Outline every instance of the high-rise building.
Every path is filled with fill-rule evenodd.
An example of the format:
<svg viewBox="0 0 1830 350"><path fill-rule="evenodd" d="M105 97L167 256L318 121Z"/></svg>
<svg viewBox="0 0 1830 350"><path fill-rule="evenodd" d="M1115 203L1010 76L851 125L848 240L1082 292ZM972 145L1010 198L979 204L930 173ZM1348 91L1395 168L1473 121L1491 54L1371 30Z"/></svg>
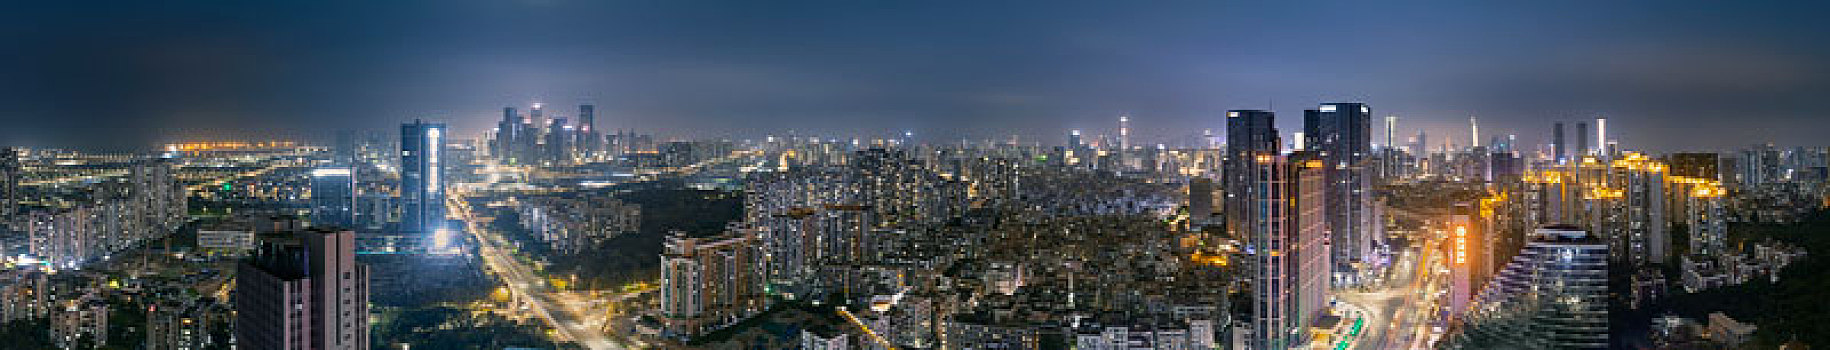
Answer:
<svg viewBox="0 0 1830 350"><path fill-rule="evenodd" d="M426 123L417 120L401 126L401 190L402 220L401 231L407 233L430 233L442 226L445 216L444 168L441 159L446 127L443 123Z"/></svg>
<svg viewBox="0 0 1830 350"><path fill-rule="evenodd" d="M1524 247L1479 294L1463 316L1460 331L1445 340L1445 347L1468 349L1512 348L1577 349L1604 349L1609 347L1608 300L1608 245L1605 240L1571 226L1546 226L1532 233Z"/></svg>
<svg viewBox="0 0 1830 350"><path fill-rule="evenodd" d="M1596 153L1603 157L1608 157L1613 150L1608 149L1610 142L1607 137L1607 118L1598 118L1596 121L1596 137L1595 141L1598 148Z"/></svg>
<svg viewBox="0 0 1830 350"><path fill-rule="evenodd" d="M356 203L355 179L352 168L344 167L315 168L311 173L311 221L313 226L321 227L354 228L356 223L355 216Z"/></svg>
<svg viewBox="0 0 1830 350"><path fill-rule="evenodd" d="M567 163L571 161L574 127L568 124L566 118L553 118L548 120L545 136L545 149L544 159L555 164Z"/></svg>
<svg viewBox="0 0 1830 350"><path fill-rule="evenodd" d="M525 132L514 107L504 107L502 120L498 123L494 148L492 152L495 157L509 163L518 163L522 142Z"/></svg>
<svg viewBox="0 0 1830 350"><path fill-rule="evenodd" d="M354 233L350 231L314 230L298 233L298 241L270 242L263 245L255 255L239 264L234 297L235 311L234 331L238 344L250 349L339 349L356 350L369 348L368 294L369 267L355 262Z"/></svg>
<svg viewBox="0 0 1830 350"><path fill-rule="evenodd" d="M1252 273L1252 333L1250 349L1285 349L1299 346L1301 337L1296 297L1292 283L1298 269L1294 255L1290 208L1286 157L1274 154L1255 155L1246 170L1256 175L1245 195L1244 224L1252 262L1248 268Z"/></svg>
<svg viewBox="0 0 1830 350"><path fill-rule="evenodd" d="M577 154L587 157L595 157L597 153L601 150L602 138L596 131L595 124L595 106L590 104L581 104L579 108L578 124L575 128Z"/></svg>
<svg viewBox="0 0 1830 350"><path fill-rule="evenodd" d="M1118 148L1122 151L1129 150L1131 146L1130 139L1129 116L1127 114L1119 116L1118 139Z"/></svg>
<svg viewBox="0 0 1830 350"><path fill-rule="evenodd" d="M1278 155L1280 146L1279 135L1274 123L1274 112L1259 110L1234 110L1227 112L1227 130L1226 153L1223 161L1222 182L1224 197L1222 204L1228 235L1235 239L1244 240L1246 232L1245 221L1249 198L1245 195L1259 176L1251 171L1258 155Z"/></svg>
<svg viewBox="0 0 1830 350"><path fill-rule="evenodd" d="M1252 273L1252 349L1282 349L1300 347L1308 340L1305 330L1325 313L1332 274L1329 260L1333 254L1328 248L1326 205L1326 174L1324 165L1315 152L1296 152L1289 155L1259 155L1254 158L1249 170L1259 175L1247 193L1246 221L1252 262L1248 268Z"/></svg>
<svg viewBox="0 0 1830 350"><path fill-rule="evenodd" d="M1336 253L1330 261L1335 265L1336 283L1347 285L1358 285L1372 269L1360 269L1355 266L1375 262L1376 250L1383 238L1382 228L1373 224L1377 222L1372 216L1371 180L1366 168L1370 152L1370 108L1362 103L1327 103L1314 110L1305 110L1304 126L1311 150L1315 150L1325 166L1328 186L1327 212L1329 217L1328 229L1332 232L1331 247Z"/></svg>
<svg viewBox="0 0 1830 350"><path fill-rule="evenodd" d="M0 148L0 230L7 229L9 225L13 224L17 214L21 194L18 190L18 184L23 174L17 150L10 148Z"/></svg>
<svg viewBox="0 0 1830 350"><path fill-rule="evenodd" d="M1556 163L1565 163L1569 158L1565 145L1564 134L1564 126L1562 122L1554 122L1553 125L1552 135L1553 153L1551 157Z"/></svg>
<svg viewBox="0 0 1830 350"><path fill-rule="evenodd" d="M689 337L708 332L737 320L752 316L766 308L760 265L761 261L754 238L746 232L736 232L727 236L711 239L688 238L678 234L668 237L661 257L660 308L662 321L665 325L667 335L678 337Z"/></svg>
<svg viewBox="0 0 1830 350"><path fill-rule="evenodd" d="M1290 201L1289 218L1291 234L1287 243L1295 268L1288 280L1294 284L1295 324L1301 329L1314 325L1327 312L1332 278L1331 270L1333 253L1328 244L1330 237L1328 227L1325 164L1312 152L1296 152L1289 155L1287 191Z"/></svg>
<svg viewBox="0 0 1830 350"><path fill-rule="evenodd" d="M1588 124L1585 122L1577 122L1575 125L1575 146L1571 151L1570 159L1575 160L1579 160L1583 156L1595 154L1594 150L1590 148L1589 141Z"/></svg>

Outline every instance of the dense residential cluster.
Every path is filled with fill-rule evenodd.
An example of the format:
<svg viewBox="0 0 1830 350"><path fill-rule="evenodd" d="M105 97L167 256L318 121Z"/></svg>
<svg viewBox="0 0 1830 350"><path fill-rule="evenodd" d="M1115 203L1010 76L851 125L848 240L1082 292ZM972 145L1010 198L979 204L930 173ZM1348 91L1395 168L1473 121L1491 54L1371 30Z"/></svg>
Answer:
<svg viewBox="0 0 1830 350"><path fill-rule="evenodd" d="M619 235L636 230L640 224L640 207L626 203L601 193L570 193L563 195L540 196L516 199L512 205L519 214L520 224L541 240L548 243L556 250L565 254L575 254L586 248L593 247Z"/></svg>

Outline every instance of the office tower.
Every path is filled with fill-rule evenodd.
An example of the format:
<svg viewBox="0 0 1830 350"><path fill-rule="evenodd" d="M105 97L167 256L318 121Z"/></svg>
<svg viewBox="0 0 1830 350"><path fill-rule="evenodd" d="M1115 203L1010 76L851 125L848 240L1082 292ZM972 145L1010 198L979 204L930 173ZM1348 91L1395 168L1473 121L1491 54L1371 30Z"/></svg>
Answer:
<svg viewBox="0 0 1830 350"><path fill-rule="evenodd" d="M355 228L355 181L352 169L347 167L314 168L311 174L311 221L313 226L321 227Z"/></svg>
<svg viewBox="0 0 1830 350"><path fill-rule="evenodd" d="M521 142L524 132L519 121L518 115L514 107L504 107L502 120L498 123L494 149L492 150L493 156L507 163L516 163Z"/></svg>
<svg viewBox="0 0 1830 350"><path fill-rule="evenodd" d="M1579 161L1582 156L1594 154L1593 150L1589 147L1588 128L1587 122L1577 122L1575 125L1575 146L1571 151L1571 160Z"/></svg>
<svg viewBox="0 0 1830 350"><path fill-rule="evenodd" d="M252 349L369 349L368 292L369 267L354 262L354 233L350 231L315 229L298 233L297 242L268 242L252 257L239 263L234 297L235 311L234 332L239 346Z"/></svg>
<svg viewBox="0 0 1830 350"><path fill-rule="evenodd" d="M1295 152L1288 156L1266 154L1255 156L1248 170L1258 175L1247 194L1246 222L1252 259L1248 269L1252 271L1253 324L1252 349L1281 349L1299 347L1307 341L1305 329L1325 313L1332 274L1329 261L1333 254L1328 248L1326 205L1326 168L1316 152Z"/></svg>
<svg viewBox="0 0 1830 350"><path fill-rule="evenodd" d="M579 107L579 120L578 124L575 128L575 135L576 147L581 155L587 157L594 157L601 149L600 145L603 138L595 132L595 106L590 104L581 104Z"/></svg>
<svg viewBox="0 0 1830 350"><path fill-rule="evenodd" d="M1568 349L1604 349L1608 347L1609 332L1607 304L1608 246L1604 240L1572 226L1555 225L1541 228L1531 234L1524 248L1480 293L1463 317L1463 326L1460 332L1445 339L1445 347L1467 349L1513 348Z"/></svg>
<svg viewBox="0 0 1830 350"><path fill-rule="evenodd" d="M1331 247L1335 252L1331 262L1335 265L1336 282L1347 285L1358 285L1363 275L1353 266L1374 261L1375 249L1382 237L1381 229L1373 224L1378 221L1371 217L1371 182L1366 170L1370 144L1370 108L1363 103L1329 103L1321 105L1317 110L1305 110L1304 127L1310 141L1309 149L1317 151L1324 165L1329 188L1327 210L1330 221L1327 225L1332 234Z"/></svg>
<svg viewBox="0 0 1830 350"><path fill-rule="evenodd" d="M1596 139L1595 141L1598 148L1599 148L1596 153L1604 158L1610 156L1609 153L1613 150L1608 149L1609 141L1607 137L1607 118L1597 118L1596 123L1597 128Z"/></svg>
<svg viewBox="0 0 1830 350"><path fill-rule="evenodd" d="M1552 135L1553 153L1551 157L1555 162L1560 164L1569 160L1567 151L1565 147L1564 136L1564 126L1562 122L1554 122L1553 125Z"/></svg>
<svg viewBox="0 0 1830 350"><path fill-rule="evenodd" d="M1278 155L1280 142L1278 132L1274 125L1274 112L1259 110L1235 110L1227 112L1227 148L1222 170L1224 197L1222 210L1225 217L1227 233L1235 239L1245 241L1248 199L1246 195L1258 176L1251 171L1258 155Z"/></svg>
<svg viewBox="0 0 1830 350"><path fill-rule="evenodd" d="M525 165L538 163L542 156L540 146L542 130L538 124L543 115L543 106L539 103L534 103L528 114L521 117L521 126L517 135L520 148L517 153L517 164Z"/></svg>
<svg viewBox="0 0 1830 350"><path fill-rule="evenodd" d="M1077 129L1070 131L1068 138L1068 145L1069 149L1079 149L1083 145L1083 141L1081 135L1081 131Z"/></svg>
<svg viewBox="0 0 1830 350"><path fill-rule="evenodd" d="M1397 125L1398 117L1394 115L1385 117L1385 135L1386 147L1395 149L1399 147L1395 142L1395 132Z"/></svg>
<svg viewBox="0 0 1830 350"><path fill-rule="evenodd" d="M401 231L407 233L430 233L442 226L445 212L444 168L440 159L446 127L443 123L425 123L417 120L401 126L401 190L402 220Z"/></svg>
<svg viewBox="0 0 1830 350"><path fill-rule="evenodd" d="M17 149L0 147L0 230L6 229L13 224L18 212L18 205L21 195L18 189L18 184L23 174Z"/></svg>
<svg viewBox="0 0 1830 350"><path fill-rule="evenodd" d="M1121 151L1130 149L1131 145L1129 135L1130 135L1128 126L1129 120L1128 114L1119 116L1118 140L1119 148Z"/></svg>
<svg viewBox="0 0 1830 350"><path fill-rule="evenodd" d="M1247 267L1252 272L1252 338L1250 347L1254 349L1286 349L1298 346L1300 337L1295 297L1290 279L1297 271L1292 249L1286 245L1292 241L1286 173L1289 169L1285 157L1273 154L1255 155L1245 170L1256 175L1245 193L1244 218L1252 261Z"/></svg>
<svg viewBox="0 0 1830 350"><path fill-rule="evenodd" d="M1469 120L1470 124L1471 133L1470 144L1470 148L1476 147L1480 147L1480 133L1478 125L1478 121L1476 117L1470 116Z"/></svg>
<svg viewBox="0 0 1830 350"><path fill-rule="evenodd" d="M545 152L544 159L556 165L569 163L571 159L571 142L573 127L567 124L567 118L553 118L548 120L547 130L545 134Z"/></svg>
<svg viewBox="0 0 1830 350"><path fill-rule="evenodd" d="M1286 244L1291 246L1287 255L1292 257L1295 269L1290 271L1289 281L1293 282L1295 324L1299 330L1315 325L1318 319L1325 315L1329 304L1332 275L1331 270L1333 253L1327 243L1331 239L1327 225L1327 187L1325 166L1315 152L1294 152L1288 158L1288 197L1291 207L1288 211L1291 234ZM1298 338L1306 334L1299 331ZM1291 344L1301 344L1300 340Z"/></svg>

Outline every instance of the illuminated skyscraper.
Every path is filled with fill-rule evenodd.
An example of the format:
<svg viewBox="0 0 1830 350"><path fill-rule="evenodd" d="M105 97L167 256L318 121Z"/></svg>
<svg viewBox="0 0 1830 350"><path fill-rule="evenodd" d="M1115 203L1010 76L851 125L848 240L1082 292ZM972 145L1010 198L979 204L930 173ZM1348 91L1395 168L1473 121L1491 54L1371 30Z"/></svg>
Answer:
<svg viewBox="0 0 1830 350"><path fill-rule="evenodd" d="M1371 143L1370 136L1370 108L1363 103L1327 103L1314 110L1306 110L1304 118L1305 135L1310 139L1308 149L1316 151L1324 166L1328 184L1327 197L1328 229L1332 232L1331 247L1335 253L1331 260L1335 267L1337 283L1348 285L1359 284L1363 278L1361 271L1355 265L1373 262L1383 234L1372 214L1371 179L1367 171Z"/></svg>
<svg viewBox="0 0 1830 350"><path fill-rule="evenodd" d="M314 227L355 228L355 181L352 168L344 167L315 168L311 173L311 222Z"/></svg>
<svg viewBox="0 0 1830 350"><path fill-rule="evenodd" d="M1131 146L1129 135L1130 135L1128 126L1129 120L1128 114L1119 116L1119 137L1118 141L1120 150L1129 150Z"/></svg>
<svg viewBox="0 0 1830 350"><path fill-rule="evenodd" d="M425 123L417 120L401 126L401 200L403 208L401 231L409 233L429 233L442 226L445 215L444 167L440 159L446 128L443 123Z"/></svg>

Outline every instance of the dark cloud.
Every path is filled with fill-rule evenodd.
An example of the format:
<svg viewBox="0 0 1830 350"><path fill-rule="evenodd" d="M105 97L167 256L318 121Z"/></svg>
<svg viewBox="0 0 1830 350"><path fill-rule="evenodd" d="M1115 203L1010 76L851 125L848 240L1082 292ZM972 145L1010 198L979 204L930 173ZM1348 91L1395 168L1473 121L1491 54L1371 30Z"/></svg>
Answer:
<svg viewBox="0 0 1830 350"><path fill-rule="evenodd" d="M1139 138L1178 141L1207 128L1219 131L1223 109L1275 107L1293 131L1301 108L1328 101L1367 100L1379 115L1399 114L1404 129L1423 127L1438 135L1464 135L1466 116L1479 115L1488 134L1514 133L1529 142L1541 139L1551 120L1608 116L1618 138L1632 146L1656 149L1727 147L1766 141L1813 145L1830 125L1817 104L1830 90L1829 24L1814 17L1828 6L1699 2L1280 2L1269 3L881 2L474 1L401 2L43 2L20 5L0 18L0 43L12 49L0 59L0 137L7 143L133 147L176 138L237 137L318 137L335 128L383 129L411 118L447 119L463 132L482 131L502 106L544 101L563 113L580 101L599 104L601 129L632 128L685 137L749 137L790 132L886 134L907 130L935 138L1019 136L1053 142L1070 127L1108 133L1116 114L1132 113Z"/></svg>

